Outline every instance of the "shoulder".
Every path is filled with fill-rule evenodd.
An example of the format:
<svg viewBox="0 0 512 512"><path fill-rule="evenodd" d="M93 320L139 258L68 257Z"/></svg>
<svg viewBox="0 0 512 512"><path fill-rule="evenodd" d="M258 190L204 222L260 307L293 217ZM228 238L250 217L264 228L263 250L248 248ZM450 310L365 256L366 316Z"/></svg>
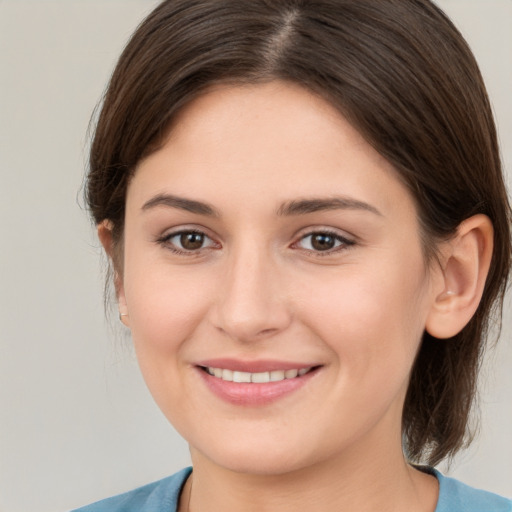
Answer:
<svg viewBox="0 0 512 512"><path fill-rule="evenodd" d="M151 512L164 509L170 512L175 512L181 488L192 471L190 466L171 476L125 493L112 497L103 500L81 508L77 509L71 512Z"/></svg>
<svg viewBox="0 0 512 512"><path fill-rule="evenodd" d="M440 488L438 504L435 512L512 512L512 500L506 498L490 492L474 488L452 478L443 475L438 471L432 468L431 472L438 478Z"/></svg>

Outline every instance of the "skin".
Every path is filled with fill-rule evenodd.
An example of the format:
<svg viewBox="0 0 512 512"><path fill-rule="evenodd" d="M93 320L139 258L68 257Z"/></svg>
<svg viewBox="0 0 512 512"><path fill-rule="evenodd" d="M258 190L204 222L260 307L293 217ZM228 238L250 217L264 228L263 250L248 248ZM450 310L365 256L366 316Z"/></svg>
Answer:
<svg viewBox="0 0 512 512"><path fill-rule="evenodd" d="M189 443L195 471L183 490L180 510L202 511L330 510L434 511L438 494L437 480L409 466L403 457L401 443L401 414L411 368L425 329L441 329L448 336L471 316L461 299L476 271L466 271L461 258L451 257L462 245L452 241L442 253L443 266L425 264L415 203L390 166L332 106L299 87L279 81L263 85L215 88L183 109L163 147L139 163L127 193L123 259L116 284L123 321L131 330L141 370L155 400L168 419ZM319 364L322 368L300 389L271 403L258 406L239 406L220 399L207 388L196 367L198 360L226 357L247 361L269 359ZM306 213L279 216L276 212L294 200L343 197L345 206ZM488 254L488 223L478 218L461 232L469 253L476 257ZM208 204L216 210L217 216L191 211L154 199L166 194ZM206 234L202 247L177 255L181 238L171 234L192 229ZM318 251L310 234L328 231L340 237L332 249ZM100 225L100 238L111 253L110 228Z"/></svg>

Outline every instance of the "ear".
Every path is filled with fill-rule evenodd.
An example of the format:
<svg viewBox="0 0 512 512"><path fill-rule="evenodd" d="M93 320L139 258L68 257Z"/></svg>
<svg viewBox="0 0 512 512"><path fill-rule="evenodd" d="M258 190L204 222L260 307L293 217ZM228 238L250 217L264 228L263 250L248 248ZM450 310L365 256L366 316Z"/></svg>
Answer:
<svg viewBox="0 0 512 512"><path fill-rule="evenodd" d="M97 226L98 237L111 263L114 273L114 283L117 301L118 301L119 314L121 322L126 326L129 327L129 318L124 289L124 285L121 273L119 267L119 262L116 262L116 258L113 237L113 223L109 220L105 220Z"/></svg>
<svg viewBox="0 0 512 512"><path fill-rule="evenodd" d="M448 242L442 249L442 284L438 289L426 321L426 331L436 338L444 339L452 337L459 333L468 323L476 311L481 299L490 265L493 249L493 225L487 216L480 214L469 218L461 223L454 238Z"/></svg>

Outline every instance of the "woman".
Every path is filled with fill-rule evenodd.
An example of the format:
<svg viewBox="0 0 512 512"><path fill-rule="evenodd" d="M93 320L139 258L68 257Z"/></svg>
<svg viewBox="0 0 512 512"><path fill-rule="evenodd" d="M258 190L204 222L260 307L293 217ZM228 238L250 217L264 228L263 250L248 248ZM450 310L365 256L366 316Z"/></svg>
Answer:
<svg viewBox="0 0 512 512"><path fill-rule="evenodd" d="M86 511L348 510L355 511L512 511L512 502L445 477L431 467L469 443L468 417L474 397L478 366L492 312L499 312L510 266L510 210L504 186L494 124L483 82L470 49L445 15L428 0L172 0L161 3L138 29L120 58L104 100L91 149L88 200L100 239L111 260L121 322L130 328L142 373L159 407L190 445L193 467L161 481L79 510Z"/></svg>

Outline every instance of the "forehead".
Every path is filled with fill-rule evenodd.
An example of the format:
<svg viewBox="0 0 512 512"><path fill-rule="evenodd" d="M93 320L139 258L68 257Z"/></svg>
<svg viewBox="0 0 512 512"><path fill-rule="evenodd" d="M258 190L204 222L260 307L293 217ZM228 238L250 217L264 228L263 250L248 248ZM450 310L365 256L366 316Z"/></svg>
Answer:
<svg viewBox="0 0 512 512"><path fill-rule="evenodd" d="M206 143L219 147L226 143L225 135L229 133L231 141L253 143L254 148L272 147L273 151L279 146L285 150L300 143L309 151L324 150L326 145L336 145L343 140L353 146L368 146L362 136L348 124L335 107L322 98L302 86L288 81L275 80L267 83L234 86L221 84L212 87L200 96L186 105L178 114L169 133L168 142L190 143L195 144L195 140L199 139ZM383 159L375 151L374 158Z"/></svg>
<svg viewBox="0 0 512 512"><path fill-rule="evenodd" d="M305 195L349 194L367 202L371 201L385 209L394 207L398 197L409 196L390 164L366 142L359 132L352 127L332 105L298 85L277 81L265 84L242 86L217 86L187 105L176 118L166 141L162 147L139 164L129 191L133 195L134 187L144 195L168 192L189 196L192 191L197 197L214 195L215 202L227 205L234 202L247 206L265 198L281 202Z"/></svg>

